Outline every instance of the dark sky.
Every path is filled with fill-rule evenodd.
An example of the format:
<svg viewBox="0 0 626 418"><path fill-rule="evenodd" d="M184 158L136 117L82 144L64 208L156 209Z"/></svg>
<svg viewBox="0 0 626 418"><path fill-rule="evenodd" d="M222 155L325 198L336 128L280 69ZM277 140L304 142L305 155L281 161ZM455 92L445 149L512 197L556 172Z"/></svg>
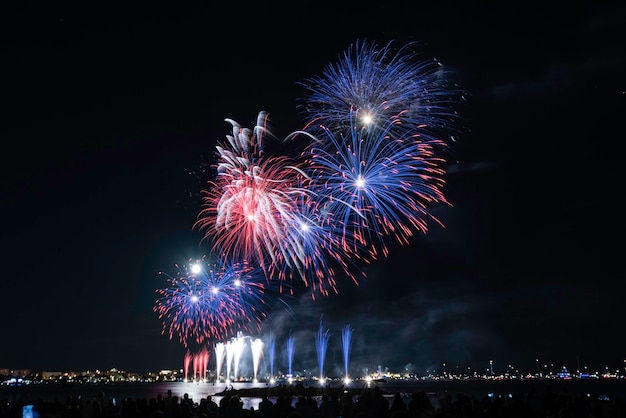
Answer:
<svg viewBox="0 0 626 418"><path fill-rule="evenodd" d="M193 225L200 208L198 194L207 179L198 174L230 129L225 117L252 126L259 111L268 111L279 138L303 126L295 104L303 93L296 84L319 73L354 41L365 38L378 42L417 42L425 59L438 58L468 99L458 105L463 121L447 167L445 194L452 205L430 208L446 227L434 224L409 247L394 247L389 258L367 267L368 278L357 287L342 281L339 295L312 302L307 295L293 304L294 318L277 311L270 323L277 335L297 332L296 361L303 368L315 367L314 337L321 315L330 331L329 368L337 367L342 326L352 324L354 368L411 366L418 371L447 367L486 369L491 358L500 369L508 363L532 371L536 363L596 367L623 367L626 351L623 335L625 286L622 265L622 146L626 93L625 7L618 2L589 2L559 10L521 1L509 6L477 6L454 1L432 2L387 1L368 6L337 6L338 1L212 5L192 1L187 6L131 8L110 5L65 7L54 4L36 9L4 9L0 41L3 163L0 200L2 273L2 335L0 339L0 367L50 370L120 369L150 371L183 367L184 347L161 334L161 324L152 310L158 289L167 285L158 271L176 272L174 265L208 252Z"/></svg>

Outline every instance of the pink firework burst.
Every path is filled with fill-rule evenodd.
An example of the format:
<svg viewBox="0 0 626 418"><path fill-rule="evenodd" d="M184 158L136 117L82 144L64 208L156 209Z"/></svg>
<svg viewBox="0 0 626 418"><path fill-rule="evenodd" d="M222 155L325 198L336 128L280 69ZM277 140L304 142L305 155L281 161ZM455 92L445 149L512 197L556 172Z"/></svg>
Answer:
<svg viewBox="0 0 626 418"><path fill-rule="evenodd" d="M243 128L234 121L227 119L233 127L233 135L227 135L228 146L217 146L218 157L217 178L209 183L209 188L204 191L202 209L194 226L203 231L204 239L208 239L228 257L248 260L257 264L265 271L268 277L286 271L281 265L286 264L287 270L294 269L302 262L301 257L293 251L297 246L292 240L293 236L288 229L294 224L296 199L308 193L301 185L306 176L305 172L299 168L287 157L267 156L262 153L262 142L264 135L268 134L266 125L267 113L260 112L255 129Z"/></svg>

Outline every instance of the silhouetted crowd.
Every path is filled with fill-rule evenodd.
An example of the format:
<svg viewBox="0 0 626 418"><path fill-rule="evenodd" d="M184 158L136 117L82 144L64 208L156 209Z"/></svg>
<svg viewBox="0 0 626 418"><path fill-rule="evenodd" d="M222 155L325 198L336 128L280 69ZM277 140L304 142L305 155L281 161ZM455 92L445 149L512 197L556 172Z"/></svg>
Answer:
<svg viewBox="0 0 626 418"><path fill-rule="evenodd" d="M402 393L394 393L392 401L376 387L362 389L358 394L344 390L328 391L316 396L304 393L296 395L286 391L274 391L261 394L258 408L244 408L241 398L236 391L227 392L217 401L210 395L196 401L185 394L181 397L169 393L148 399L128 397L117 402L108 398L101 392L94 400L71 396L62 401L57 398L50 400L37 399L31 402L20 400L9 402L4 399L0 413L0 418L71 418L509 418L626 418L626 405L621 398L613 396L601 397L594 394L570 394L565 389L560 392L553 392L548 388L541 393L534 389L505 396L486 396L480 399L475 396L460 393L456 395L444 394L434 404L426 393L416 392L405 397ZM32 405L33 417L22 416L24 405Z"/></svg>

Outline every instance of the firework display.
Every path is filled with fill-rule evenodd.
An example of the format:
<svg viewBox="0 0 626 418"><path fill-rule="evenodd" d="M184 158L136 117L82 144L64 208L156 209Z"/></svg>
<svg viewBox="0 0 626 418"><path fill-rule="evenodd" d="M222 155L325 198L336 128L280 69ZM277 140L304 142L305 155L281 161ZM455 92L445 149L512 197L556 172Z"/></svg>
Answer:
<svg viewBox="0 0 626 418"><path fill-rule="evenodd" d="M308 289L313 297L338 293L337 279L346 278L358 285L364 274L362 265L388 256L393 245L409 245L414 234L427 232L431 222L442 224L430 211L434 205L449 204L443 193L445 172L442 151L447 150L446 137L456 115L451 106L454 92L446 87L443 67L435 61L419 61L410 44L397 48L391 43L383 46L358 40L333 63L326 66L322 75L309 78L299 84L308 92L301 100L301 109L305 119L302 129L287 136L282 142L300 146L297 155L276 155L268 151L265 141L276 138L268 128L268 112L260 111L252 129L244 127L232 119L226 119L233 131L215 147L214 175L203 190L202 205L193 228L202 231L202 238L221 261L198 272L190 272L187 265L170 279L171 287L157 291L161 296L155 308L170 338L177 337L186 345L227 338L248 327L258 326L265 317L268 287L283 292L296 282ZM242 287L234 285L238 279L247 284ZM225 260L247 260L234 263Z"/></svg>

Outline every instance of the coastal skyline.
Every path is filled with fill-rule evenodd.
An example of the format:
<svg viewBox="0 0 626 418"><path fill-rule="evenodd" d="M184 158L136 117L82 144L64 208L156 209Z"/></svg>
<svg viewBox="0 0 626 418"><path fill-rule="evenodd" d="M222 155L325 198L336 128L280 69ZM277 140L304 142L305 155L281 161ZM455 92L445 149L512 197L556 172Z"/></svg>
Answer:
<svg viewBox="0 0 626 418"><path fill-rule="evenodd" d="M409 379L451 379L455 380L474 379L503 379L507 380L542 379L564 380L573 379L612 379L621 380L626 377L626 359L606 362L583 361L579 358L573 359L560 359L553 362L541 361L537 358L526 362L515 364L509 362L497 363L490 359L481 366L445 363L424 367L420 365L408 364L396 369L388 367L387 363L365 368L359 358L355 364L351 361L345 362L336 349L334 354L325 358L323 370L320 376L319 359L314 359L317 363L313 365L310 358L304 361L293 352L293 358L288 359L288 347L280 347L285 352L280 352L271 359L266 342L259 338L254 338L259 362L254 359L253 348L248 344L237 357L237 368L233 363L226 365L227 359L225 355L219 365L215 361L219 349L215 348L206 367L197 367L193 358L181 365L164 369L141 371L111 367L101 367L84 370L69 370L0 368L0 376L7 378L34 378L46 380L73 379L92 381L141 381L147 379L153 379L167 381L201 381L260 382L290 379L294 381L303 380L329 379L333 381L345 379L363 381L370 379L385 378L402 380ZM243 339L252 339L249 335Z"/></svg>
<svg viewBox="0 0 626 418"><path fill-rule="evenodd" d="M578 355L575 359L559 359L554 361L536 358L518 363L507 362L499 363L491 359L485 361L483 365L447 363L424 365L410 363L396 368L389 366L394 363L382 360L380 364L364 363L359 351L355 362L351 352L346 358L344 346L339 349L330 345L322 358L317 351L314 359L304 357L295 350L296 341L293 335L277 347L273 336L261 337L240 334L228 341L218 342L210 352L191 354L186 355L181 365L163 369L142 371L113 367L100 367L84 370L69 370L0 368L0 376L10 379L18 378L52 380L57 379L75 379L94 382L110 380L117 381L141 381L146 380L220 382L265 382L311 380L351 380L364 381L381 378L389 378L393 380L418 379L450 379L454 380L477 379L503 379L507 380L540 379L566 380L571 379L612 379L621 380L626 377L626 359L607 361L582 360ZM330 336L330 328L326 336Z"/></svg>
<svg viewBox="0 0 626 418"><path fill-rule="evenodd" d="M410 6L398 1L358 11L315 4L305 18L295 9L281 10L281 19L271 5L256 4L238 12L239 22L251 22L226 35L217 24L234 17L226 6L178 6L172 9L64 8L54 6L37 11L7 10L12 22L3 31L2 49L8 58L3 85L4 119L0 134L10 142L10 160L3 166L0 211L4 224L0 247L5 273L2 282L4 336L0 342L0 367L78 371L106 367L143 371L182 367L186 349L178 340L162 334L162 323L152 310L167 273L210 252L195 225L216 147L231 131L229 118L251 128L260 111L266 111L275 134L281 139L301 128L304 122L298 103L306 92L297 84L320 73L357 39L402 45L413 42L418 56L440 62L449 82L464 92L463 100L453 104L460 117L446 155L443 192L449 205L438 202L427 207L442 224L430 223L427 232L414 234L409 245L393 245L387 257L360 266L366 277L357 284L345 277L337 277L337 294L313 299L305 288L288 298L291 311L278 308L267 315L254 337L264 338L273 332L281 344L294 333L303 368L316 367L315 337L321 317L329 331L329 362L339 366L341 330L346 324L354 327L352 361L359 368L382 364L398 370L409 364L424 370L445 364L485 368L485 361L532 366L536 358L549 364L623 365L626 353L619 331L625 318L619 247L613 244L623 223L619 205L619 154L615 151L625 108L623 40L618 36L626 8L617 2L573 7L566 19L560 10L525 6L494 7L459 4Z"/></svg>

